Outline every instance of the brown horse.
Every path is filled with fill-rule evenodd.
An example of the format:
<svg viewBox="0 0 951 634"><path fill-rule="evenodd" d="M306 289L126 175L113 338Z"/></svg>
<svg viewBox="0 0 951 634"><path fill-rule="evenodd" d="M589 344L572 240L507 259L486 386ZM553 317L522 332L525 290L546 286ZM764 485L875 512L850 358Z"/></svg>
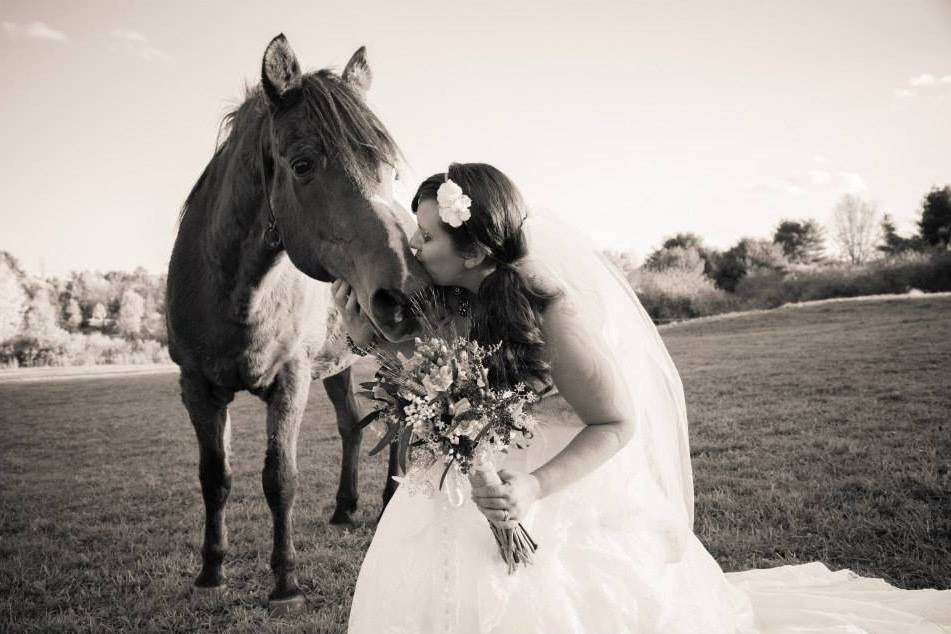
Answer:
<svg viewBox="0 0 951 634"><path fill-rule="evenodd" d="M261 87L251 91L243 104L226 118L229 131L185 201L168 275L167 316L170 354L181 370L181 394L199 441L199 477L206 512L202 569L194 583L198 589L223 589L222 561L228 546L224 508L231 487L229 403L237 391L248 390L266 402L267 445L262 476L263 488L273 519L272 569L276 580L269 604L273 611L295 610L304 603L295 575L295 551L292 538L292 511L297 483L296 448L299 426L322 349L326 353L330 296L327 282L340 277L350 281L375 328L393 342L416 335L419 326L408 309L414 294L429 284L427 275L412 255L399 218L379 196L388 188L385 175L396 163L400 150L363 100L371 78L363 48L357 51L339 76L327 70L304 74L283 34L269 43L263 58ZM344 450L334 522L348 521L357 501L356 480L360 434L347 360L336 358L333 371L344 370L323 381L335 407Z"/></svg>

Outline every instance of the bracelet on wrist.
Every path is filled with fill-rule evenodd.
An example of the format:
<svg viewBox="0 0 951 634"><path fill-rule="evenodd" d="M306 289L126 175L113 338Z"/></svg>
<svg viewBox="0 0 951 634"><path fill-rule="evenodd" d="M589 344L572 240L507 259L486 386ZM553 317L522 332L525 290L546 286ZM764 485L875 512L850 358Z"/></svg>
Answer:
<svg viewBox="0 0 951 634"><path fill-rule="evenodd" d="M361 356L366 356L368 353L368 349L356 346L351 336L348 333L346 336L346 342L351 352L356 355Z"/></svg>

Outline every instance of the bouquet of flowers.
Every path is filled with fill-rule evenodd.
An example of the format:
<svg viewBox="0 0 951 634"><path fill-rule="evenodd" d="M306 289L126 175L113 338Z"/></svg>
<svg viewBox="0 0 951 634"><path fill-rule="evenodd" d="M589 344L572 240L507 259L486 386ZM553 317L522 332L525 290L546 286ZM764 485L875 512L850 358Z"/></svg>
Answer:
<svg viewBox="0 0 951 634"><path fill-rule="evenodd" d="M408 358L401 354L385 356L377 354L381 364L374 381L361 384L360 394L382 404L364 419L363 426L377 419L385 425L385 433L371 454L378 452L392 443L396 443L399 465L407 475L404 481L423 477L438 461L445 465L439 483L441 490L450 471L454 469L467 476L474 487L501 483L492 460L512 446L522 448L530 441L535 422L525 407L538 399L523 383L509 389L494 389L489 386L486 360L500 351L501 343L487 348L472 340L455 335L447 337L433 336L417 340L414 354ZM537 546L520 523L510 520L489 523L510 574L520 565L529 565Z"/></svg>

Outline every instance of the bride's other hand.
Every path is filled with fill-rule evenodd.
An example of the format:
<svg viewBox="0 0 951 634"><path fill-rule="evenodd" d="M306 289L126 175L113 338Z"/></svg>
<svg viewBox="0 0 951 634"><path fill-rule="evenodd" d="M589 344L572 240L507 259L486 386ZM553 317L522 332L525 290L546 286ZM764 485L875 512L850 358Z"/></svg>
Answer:
<svg viewBox="0 0 951 634"><path fill-rule="evenodd" d="M375 335L374 329L368 318L362 312L356 294L348 283L341 278L332 283L332 291L334 302L338 308L343 321L343 328L349 335L354 345L360 347L365 347L371 343Z"/></svg>
<svg viewBox="0 0 951 634"><path fill-rule="evenodd" d="M503 482L498 485L489 485L472 489L472 498L481 512L490 520L503 522L509 520L520 520L527 516L528 511L540 497L540 486L536 477L529 473L502 469L497 473Z"/></svg>

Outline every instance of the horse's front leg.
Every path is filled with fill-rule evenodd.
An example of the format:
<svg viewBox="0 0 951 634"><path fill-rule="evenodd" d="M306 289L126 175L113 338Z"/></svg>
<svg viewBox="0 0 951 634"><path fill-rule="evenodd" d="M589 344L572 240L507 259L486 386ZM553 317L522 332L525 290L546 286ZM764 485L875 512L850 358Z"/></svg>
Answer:
<svg viewBox="0 0 951 634"><path fill-rule="evenodd" d="M262 479L263 489L273 517L273 545L271 565L275 580L275 588L269 596L269 607L272 614L280 615L297 611L304 606L304 596L298 585L296 577L296 553L293 542L293 526L292 517L294 500L298 482L298 472L296 463L297 441L300 423L307 401L311 379L309 365L302 358L286 363L279 373L267 399L267 447Z"/></svg>
<svg viewBox="0 0 951 634"><path fill-rule="evenodd" d="M193 583L197 591L217 591L224 588L222 565L228 546L225 518L225 505L231 489L232 475L229 463L230 441L230 420L227 407L233 397L233 392L215 387L199 373L187 373L183 371L180 380L182 400L188 412L197 436L199 447L199 475L205 510L204 537L202 551L202 570Z"/></svg>
<svg viewBox="0 0 951 634"><path fill-rule="evenodd" d="M359 454L362 438L362 431L358 425L361 418L353 394L351 369L348 367L338 373L323 380L323 384L336 413L338 431L340 435L342 444L341 471L334 512L330 520L330 524L347 524L352 522L352 514L356 511L358 499L358 478Z"/></svg>

